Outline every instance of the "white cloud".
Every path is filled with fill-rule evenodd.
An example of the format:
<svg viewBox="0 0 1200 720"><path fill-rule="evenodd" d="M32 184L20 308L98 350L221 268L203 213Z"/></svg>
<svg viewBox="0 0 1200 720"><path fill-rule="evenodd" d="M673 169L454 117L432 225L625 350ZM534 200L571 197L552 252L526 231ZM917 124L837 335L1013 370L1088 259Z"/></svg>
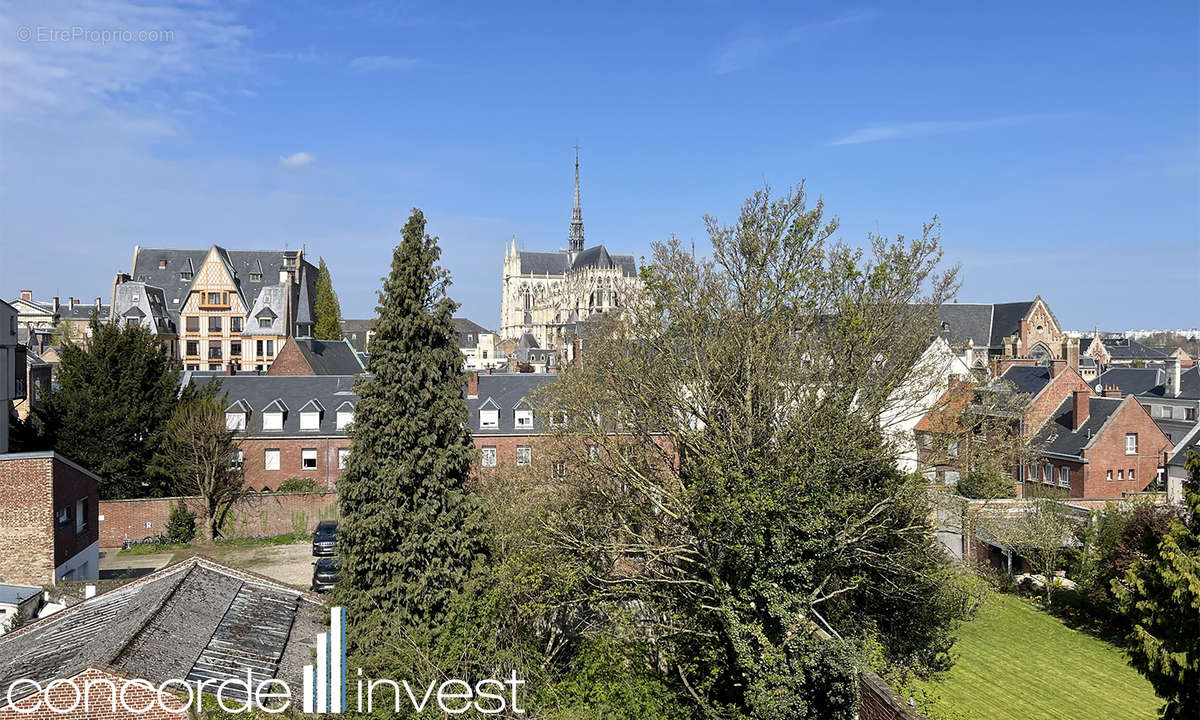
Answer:
<svg viewBox="0 0 1200 720"><path fill-rule="evenodd" d="M317 159L312 154L305 152L298 152L292 155L280 157L280 165L287 168L298 168L312 164Z"/></svg>
<svg viewBox="0 0 1200 720"><path fill-rule="evenodd" d="M985 128L1018 124L1046 118L1051 116L1042 114L1026 114L965 121L923 121L865 126L831 142L832 145L849 145L913 137L933 136Z"/></svg>
<svg viewBox="0 0 1200 720"><path fill-rule="evenodd" d="M726 74L751 67L756 64L769 54L784 47L811 39L817 34L842 26L867 22L877 17L877 13L870 11L844 14L829 20L805 24L782 31L762 32L744 32L724 46L717 54L714 64L714 72L719 75Z"/></svg>
<svg viewBox="0 0 1200 720"><path fill-rule="evenodd" d="M360 72L367 72L389 70L399 70L408 69L420 64L420 60L414 58L380 55L382 56L363 56L355 58L350 62L350 67L354 70Z"/></svg>

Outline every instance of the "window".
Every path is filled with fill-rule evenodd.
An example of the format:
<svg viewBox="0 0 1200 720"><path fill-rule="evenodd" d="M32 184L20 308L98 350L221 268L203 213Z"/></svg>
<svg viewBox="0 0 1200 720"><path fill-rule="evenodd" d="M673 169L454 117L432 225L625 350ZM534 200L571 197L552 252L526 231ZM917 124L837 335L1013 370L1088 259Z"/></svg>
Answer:
<svg viewBox="0 0 1200 720"><path fill-rule="evenodd" d="M199 366L195 364L188 364L185 369L189 371L197 371L199 370Z"/></svg>
<svg viewBox="0 0 1200 720"><path fill-rule="evenodd" d="M283 420L283 413L279 411L263 413L263 430L282 430Z"/></svg>
<svg viewBox="0 0 1200 720"><path fill-rule="evenodd" d="M181 271L180 274L180 279L184 281L189 281L193 278L193 273L188 271Z"/></svg>
<svg viewBox="0 0 1200 720"><path fill-rule="evenodd" d="M944 482L947 487L955 487L958 483L960 479L960 473L952 470L946 470L944 477Z"/></svg>
<svg viewBox="0 0 1200 720"><path fill-rule="evenodd" d="M271 319L264 317L259 319L259 328L269 329L271 326Z"/></svg>
<svg viewBox="0 0 1200 720"><path fill-rule="evenodd" d="M198 341L186 341L186 355L190 357L197 357L199 354L199 346Z"/></svg>
<svg viewBox="0 0 1200 720"><path fill-rule="evenodd" d="M56 524L59 526L64 526L68 524L70 520L70 510L69 506L65 506L56 510Z"/></svg>
<svg viewBox="0 0 1200 720"><path fill-rule="evenodd" d="M532 450L530 446L517 446L516 451L517 466L527 466L531 465L532 454Z"/></svg>
<svg viewBox="0 0 1200 720"><path fill-rule="evenodd" d="M232 454L230 458L230 468L234 470L242 470L244 463L244 457L242 449L237 449Z"/></svg>
<svg viewBox="0 0 1200 720"><path fill-rule="evenodd" d="M1134 481L1135 479L1135 470L1131 468L1128 472L1128 477L1130 481Z"/></svg>
<svg viewBox="0 0 1200 720"><path fill-rule="evenodd" d="M264 353L264 343L261 339L256 342L256 357L263 357Z"/></svg>
<svg viewBox="0 0 1200 720"><path fill-rule="evenodd" d="M1137 442L1137 433L1128 433L1125 437L1125 455L1136 455L1138 451Z"/></svg>
<svg viewBox="0 0 1200 720"><path fill-rule="evenodd" d="M1124 480L1124 470L1122 469L1123 470L1118 470L1117 474L1117 478L1120 482Z"/></svg>
<svg viewBox="0 0 1200 720"><path fill-rule="evenodd" d="M134 317L126 318L126 327L129 328L137 327L140 323L138 319Z"/></svg>
<svg viewBox="0 0 1200 720"><path fill-rule="evenodd" d="M216 341L209 341L208 348L208 360L222 360L222 342L218 340Z"/></svg>
<svg viewBox="0 0 1200 720"><path fill-rule="evenodd" d="M236 340L230 342L230 353L231 357L241 357L241 340Z"/></svg>
<svg viewBox="0 0 1200 720"><path fill-rule="evenodd" d="M319 430L320 415L319 411L306 411L300 413L300 430Z"/></svg>
<svg viewBox="0 0 1200 720"><path fill-rule="evenodd" d="M228 412L226 415L226 429L229 430L236 431L245 430L246 426L246 414L243 412Z"/></svg>
<svg viewBox="0 0 1200 720"><path fill-rule="evenodd" d="M188 316L185 318L186 328L186 332L199 333L199 316Z"/></svg>
<svg viewBox="0 0 1200 720"><path fill-rule="evenodd" d="M1064 466L1065 467L1060 467L1060 475L1059 484L1064 487L1070 487L1069 468Z"/></svg>
<svg viewBox="0 0 1200 720"><path fill-rule="evenodd" d="M250 272L249 275L249 280L252 282L261 282L262 278L262 272Z"/></svg>
<svg viewBox="0 0 1200 720"><path fill-rule="evenodd" d="M345 469L350 450L349 448L339 448L337 458L338 465L337 466L339 470Z"/></svg>
<svg viewBox="0 0 1200 720"><path fill-rule="evenodd" d="M222 365L219 363L211 363L207 366L209 371L214 371L218 372L222 370Z"/></svg>
<svg viewBox="0 0 1200 720"><path fill-rule="evenodd" d="M209 333L216 333L218 334L222 332L222 318L219 316L208 316L208 329Z"/></svg>
<svg viewBox="0 0 1200 720"><path fill-rule="evenodd" d="M339 410L336 415L336 430L344 430L353 422L354 412L353 410Z"/></svg>
<svg viewBox="0 0 1200 720"><path fill-rule="evenodd" d="M87 499L86 497L76 501L75 516L76 534L83 534L87 529L86 505Z"/></svg>
<svg viewBox="0 0 1200 720"><path fill-rule="evenodd" d="M221 292L207 292L207 304L214 305L220 304L221 300Z"/></svg>
<svg viewBox="0 0 1200 720"><path fill-rule="evenodd" d="M1196 408L1190 407L1186 408L1185 415L1185 419L1189 421L1196 421Z"/></svg>
<svg viewBox="0 0 1200 720"><path fill-rule="evenodd" d="M264 470L273 471L278 471L280 468L280 449L265 449L264 454Z"/></svg>
<svg viewBox="0 0 1200 720"><path fill-rule="evenodd" d="M158 261L158 268L161 269L165 269L167 266L167 260L164 258L160 258Z"/></svg>
<svg viewBox="0 0 1200 720"><path fill-rule="evenodd" d="M497 458L496 447L492 446L485 446L481 448L481 465L484 467L495 467L497 463Z"/></svg>
<svg viewBox="0 0 1200 720"><path fill-rule="evenodd" d="M499 411L494 409L480 410L480 428L498 428L498 421Z"/></svg>
<svg viewBox="0 0 1200 720"><path fill-rule="evenodd" d="M564 461L560 460L556 460L553 464L554 476L558 478L564 478L566 475L566 465Z"/></svg>
<svg viewBox="0 0 1200 720"><path fill-rule="evenodd" d="M305 470L315 470L317 467L317 450L314 448L306 448L302 450L302 462L301 467Z"/></svg>
<svg viewBox="0 0 1200 720"><path fill-rule="evenodd" d="M1107 472L1106 470L1106 481L1112 481L1113 479L1113 472L1112 470L1108 470Z"/></svg>
<svg viewBox="0 0 1200 720"><path fill-rule="evenodd" d="M1050 464L1046 464L1044 470L1043 481L1048 484L1053 484L1053 466Z"/></svg>
<svg viewBox="0 0 1200 720"><path fill-rule="evenodd" d="M515 424L518 429L529 429L533 427L533 413L531 410L519 409L515 411Z"/></svg>
<svg viewBox="0 0 1200 720"><path fill-rule="evenodd" d="M948 446L948 454L952 457L957 457L959 444L957 441L951 441Z"/></svg>
<svg viewBox="0 0 1200 720"><path fill-rule="evenodd" d="M266 340L266 356L271 358L274 354L274 340Z"/></svg>

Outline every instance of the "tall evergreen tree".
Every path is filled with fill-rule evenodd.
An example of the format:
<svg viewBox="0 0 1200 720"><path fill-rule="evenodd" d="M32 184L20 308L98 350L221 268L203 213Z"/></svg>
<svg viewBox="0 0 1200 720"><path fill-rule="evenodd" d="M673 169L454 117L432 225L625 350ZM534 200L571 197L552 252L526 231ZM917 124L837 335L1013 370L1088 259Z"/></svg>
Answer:
<svg viewBox="0 0 1200 720"><path fill-rule="evenodd" d="M341 314L339 302L332 286L331 276L324 259L320 257L316 288L315 310L316 320L314 331L314 338L321 340L332 340L337 341L343 338L341 326Z"/></svg>
<svg viewBox="0 0 1200 720"><path fill-rule="evenodd" d="M172 360L159 338L140 327L120 327L91 319L92 336L86 350L74 342L62 345L57 389L35 412L39 429L55 450L101 476L100 497L107 499L165 495L171 491L171 472L156 461L166 427L178 402L180 373L178 362Z"/></svg>
<svg viewBox="0 0 1200 720"><path fill-rule="evenodd" d="M1153 527L1147 527L1141 540L1141 556L1131 565L1122 583L1115 580L1111 584L1122 612L1133 627L1127 638L1132 665L1151 681L1157 695L1166 701L1159 714L1165 720L1178 720L1200 717L1200 456L1189 449L1186 464L1190 480L1185 487L1185 508L1181 517L1174 520L1166 534L1160 536Z"/></svg>
<svg viewBox="0 0 1200 720"><path fill-rule="evenodd" d="M426 234L423 212L414 209L394 254L391 270L379 295L378 320L366 376L356 381L355 390L360 397L350 431L352 450L339 483L341 514L338 551L341 556L340 595L352 622L351 643L361 650L368 642L365 629L377 622L414 630L434 628L445 616L450 598L465 583L482 554L477 503L465 490L474 450L467 427L468 411L461 392L465 379L451 321L456 304L446 296L448 273L436 264L441 252L436 239Z"/></svg>

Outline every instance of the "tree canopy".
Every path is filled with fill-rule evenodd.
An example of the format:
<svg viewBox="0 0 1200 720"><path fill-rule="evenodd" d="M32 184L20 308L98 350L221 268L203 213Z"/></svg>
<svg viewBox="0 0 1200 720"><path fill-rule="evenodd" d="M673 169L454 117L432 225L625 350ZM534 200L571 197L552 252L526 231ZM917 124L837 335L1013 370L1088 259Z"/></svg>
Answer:
<svg viewBox="0 0 1200 720"><path fill-rule="evenodd" d="M333 289L330 272L323 258L320 258L316 287L314 338L321 340L331 340L338 341L343 338L340 305L336 294Z"/></svg>

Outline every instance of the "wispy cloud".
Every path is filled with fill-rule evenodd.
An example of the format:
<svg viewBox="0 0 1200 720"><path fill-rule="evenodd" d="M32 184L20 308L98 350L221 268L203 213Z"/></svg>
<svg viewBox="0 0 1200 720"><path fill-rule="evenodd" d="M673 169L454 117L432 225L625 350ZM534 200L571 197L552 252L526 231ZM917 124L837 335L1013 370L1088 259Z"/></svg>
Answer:
<svg viewBox="0 0 1200 720"><path fill-rule="evenodd" d="M363 56L355 58L350 62L350 67L354 70L360 72L367 72L391 70L401 70L408 69L421 64L420 59L404 57L382 55L378 56Z"/></svg>
<svg viewBox="0 0 1200 720"><path fill-rule="evenodd" d="M281 166L288 168L300 168L314 163L316 159L315 155L305 152L298 152L289 156L281 156L279 161Z"/></svg>
<svg viewBox="0 0 1200 720"><path fill-rule="evenodd" d="M746 69L756 64L772 53L787 46L813 39L823 33L839 27L867 22L877 17L878 13L871 10L844 14L829 20L810 23L778 31L744 31L727 44L718 52L714 62L714 72L719 75Z"/></svg>
<svg viewBox="0 0 1200 720"><path fill-rule="evenodd" d="M848 145L915 137L922 137L964 132L979 129L1020 124L1047 118L1052 116L1044 114L1025 114L973 120L922 121L865 126L831 142L830 145Z"/></svg>

